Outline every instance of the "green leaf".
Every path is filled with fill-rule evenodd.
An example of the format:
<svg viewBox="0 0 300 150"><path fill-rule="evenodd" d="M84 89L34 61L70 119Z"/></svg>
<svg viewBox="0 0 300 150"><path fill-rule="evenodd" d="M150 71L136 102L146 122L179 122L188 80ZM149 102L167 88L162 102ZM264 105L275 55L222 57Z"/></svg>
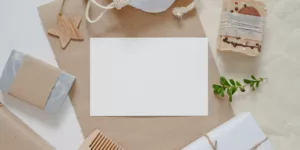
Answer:
<svg viewBox="0 0 300 150"><path fill-rule="evenodd" d="M224 85L230 86L229 82L227 80L224 76L221 76L220 78L220 82L223 86Z"/></svg>
<svg viewBox="0 0 300 150"><path fill-rule="evenodd" d="M218 89L214 89L214 94L218 94Z"/></svg>
<svg viewBox="0 0 300 150"><path fill-rule="evenodd" d="M260 83L261 82L256 82L256 87L258 88Z"/></svg>
<svg viewBox="0 0 300 150"><path fill-rule="evenodd" d="M253 85L252 90L255 91L255 87Z"/></svg>
<svg viewBox="0 0 300 150"><path fill-rule="evenodd" d="M221 76L220 79L220 83L223 85L225 85L225 81L226 83L225 79L226 81L225 77Z"/></svg>
<svg viewBox="0 0 300 150"><path fill-rule="evenodd" d="M228 80L230 81L231 85L235 86L236 85L233 79Z"/></svg>
<svg viewBox="0 0 300 150"><path fill-rule="evenodd" d="M229 101L232 102L232 89L230 88L227 89L227 93L229 96Z"/></svg>
<svg viewBox="0 0 300 150"><path fill-rule="evenodd" d="M240 90L241 92L245 92L245 88L241 87L240 86Z"/></svg>
<svg viewBox="0 0 300 150"><path fill-rule="evenodd" d="M254 87L253 86L255 83L256 82L251 82L250 85L250 87Z"/></svg>
<svg viewBox="0 0 300 150"><path fill-rule="evenodd" d="M247 84L253 83L252 82L252 81L248 79L244 79L244 83Z"/></svg>
<svg viewBox="0 0 300 150"><path fill-rule="evenodd" d="M232 95L237 91L237 87L233 87L232 90Z"/></svg>
<svg viewBox="0 0 300 150"><path fill-rule="evenodd" d="M219 85L213 84L212 88L213 87L215 89L221 88L221 86Z"/></svg>
<svg viewBox="0 0 300 150"><path fill-rule="evenodd" d="M232 102L232 95L229 95L229 101Z"/></svg>
<svg viewBox="0 0 300 150"><path fill-rule="evenodd" d="M223 88L220 94L223 98L225 95L224 96L224 91Z"/></svg>
<svg viewBox="0 0 300 150"><path fill-rule="evenodd" d="M227 94L230 95L232 95L232 89L230 88L227 89Z"/></svg>
<svg viewBox="0 0 300 150"><path fill-rule="evenodd" d="M218 88L218 90L217 91L219 95L220 95L223 89L222 88Z"/></svg>
<svg viewBox="0 0 300 150"><path fill-rule="evenodd" d="M251 78L254 80L258 80L253 76L255 75L251 75Z"/></svg>
<svg viewBox="0 0 300 150"><path fill-rule="evenodd" d="M236 85L238 86L242 86L241 85L239 81L236 81Z"/></svg>

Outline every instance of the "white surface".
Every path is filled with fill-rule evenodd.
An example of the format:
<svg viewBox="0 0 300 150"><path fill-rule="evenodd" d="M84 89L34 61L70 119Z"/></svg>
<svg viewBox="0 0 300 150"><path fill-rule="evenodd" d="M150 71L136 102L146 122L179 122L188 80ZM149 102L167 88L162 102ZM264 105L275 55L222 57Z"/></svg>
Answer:
<svg viewBox="0 0 300 150"><path fill-rule="evenodd" d="M261 84L257 91L248 93L239 94L234 96L232 106L235 113L244 112L251 112L255 119L269 138L274 148L278 150L299 149L300 145L300 102L299 98L300 82L300 5L300 0L264 0L267 6L267 14L264 38L261 55L255 58L245 56L231 53L222 53L216 51L216 41L220 15L222 6L222 0L201 0L198 6L200 9L199 13L211 47L221 74L229 78L240 79L246 78L253 74L260 76L269 78L268 82Z"/></svg>
<svg viewBox="0 0 300 150"><path fill-rule="evenodd" d="M300 40L300 0L263 0L267 3L268 12L266 28L263 45L262 54L256 58L251 58L243 56L216 52L215 46L222 4L222 0L200 0L198 7L201 20L210 43L216 61L222 75L237 79L241 79L255 73L257 75L269 78L269 82L264 84L254 93L247 93L235 96L232 105L235 112L249 111L267 135L275 150L298 149L300 146L300 103L299 99L300 79L300 61L296 58L300 57L300 53L299 49L300 45L299 38ZM2 3L0 11L0 16L2 20L0 24L0 38L1 42L0 47L0 71L2 71L5 62L9 53L9 49L14 48L32 53L44 57L54 58L45 35L43 31L37 11L37 6L53 0L7 0ZM78 147L83 139L70 102L68 101L63 107L62 111L56 116L45 116L36 112L27 114L21 113L16 107L10 107L10 109L59 150L74 150L74 147ZM40 119L44 118L48 121L44 122Z"/></svg>
<svg viewBox="0 0 300 150"><path fill-rule="evenodd" d="M207 135L211 140L214 144L217 140L217 150L249 150L265 139L266 137L265 135L256 122L250 113L241 113L236 116L208 133ZM181 150L213 150L208 140L204 137L200 137L200 138L196 140ZM261 144L257 150L273 150L273 149L269 141L266 141Z"/></svg>
<svg viewBox="0 0 300 150"><path fill-rule="evenodd" d="M4 2L0 7L0 16L2 20L0 26L0 42L1 40L0 49L0 69L1 75L11 50L12 49L16 49L22 52L41 58L45 61L57 66L54 56L50 48L48 41L44 32L38 15L37 6L51 1L48 0L32 0L28 1L10 0ZM73 108L69 99L68 99L61 108L60 112L54 115L48 114L26 103L19 101L5 101L4 104L16 115L58 150L76 150L83 140L83 136L75 115ZM2 96L0 92L0 100Z"/></svg>
<svg viewBox="0 0 300 150"><path fill-rule="evenodd" d="M208 42L207 38L92 38L90 41L90 68L91 72L90 85L90 114L93 116L206 116L208 113L208 94L207 90L208 72L207 56L208 48Z"/></svg>

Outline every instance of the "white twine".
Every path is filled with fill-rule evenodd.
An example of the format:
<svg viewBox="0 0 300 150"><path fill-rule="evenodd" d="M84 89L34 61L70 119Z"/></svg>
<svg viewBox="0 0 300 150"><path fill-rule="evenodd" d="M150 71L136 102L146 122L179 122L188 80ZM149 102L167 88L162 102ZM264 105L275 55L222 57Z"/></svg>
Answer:
<svg viewBox="0 0 300 150"><path fill-rule="evenodd" d="M86 12L85 13L87 21L91 23L95 23L99 21L107 11L108 10L116 8L116 9L120 9L128 5L129 4L129 0L113 0L113 2L106 6L104 6L100 4L94 0L89 0L87 4ZM99 8L104 9L104 10L96 19L92 20L89 16L89 10L92 2L94 4Z"/></svg>
<svg viewBox="0 0 300 150"><path fill-rule="evenodd" d="M193 10L196 6L196 1L193 1L192 3L185 7L176 7L174 8L172 13L173 13L174 16L178 18L182 18L184 14L185 14Z"/></svg>

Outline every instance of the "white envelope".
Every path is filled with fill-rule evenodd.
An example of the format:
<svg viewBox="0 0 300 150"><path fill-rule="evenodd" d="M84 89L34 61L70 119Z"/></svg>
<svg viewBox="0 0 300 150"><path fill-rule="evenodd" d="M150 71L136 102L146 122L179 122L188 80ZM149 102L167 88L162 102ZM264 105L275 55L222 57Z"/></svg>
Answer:
<svg viewBox="0 0 300 150"><path fill-rule="evenodd" d="M208 38L92 38L90 42L90 116L204 116L208 114Z"/></svg>
<svg viewBox="0 0 300 150"><path fill-rule="evenodd" d="M214 144L217 139L217 150L249 150L262 141L267 138L256 122L250 113L241 113L210 132L207 135ZM189 145L181 150L213 150L207 139L205 137L201 137ZM267 140L260 145L256 150L273 150L273 149L269 141Z"/></svg>

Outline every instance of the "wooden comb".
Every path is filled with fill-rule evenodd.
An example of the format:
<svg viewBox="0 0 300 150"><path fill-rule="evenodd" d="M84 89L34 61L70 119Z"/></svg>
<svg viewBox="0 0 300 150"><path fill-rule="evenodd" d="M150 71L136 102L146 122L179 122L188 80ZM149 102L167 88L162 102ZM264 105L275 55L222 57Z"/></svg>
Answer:
<svg viewBox="0 0 300 150"><path fill-rule="evenodd" d="M80 147L79 150L125 150L120 145L116 143L111 139L104 134L98 129L96 129L96 130L92 132L93 133L88 136L90 137L87 137Z"/></svg>

